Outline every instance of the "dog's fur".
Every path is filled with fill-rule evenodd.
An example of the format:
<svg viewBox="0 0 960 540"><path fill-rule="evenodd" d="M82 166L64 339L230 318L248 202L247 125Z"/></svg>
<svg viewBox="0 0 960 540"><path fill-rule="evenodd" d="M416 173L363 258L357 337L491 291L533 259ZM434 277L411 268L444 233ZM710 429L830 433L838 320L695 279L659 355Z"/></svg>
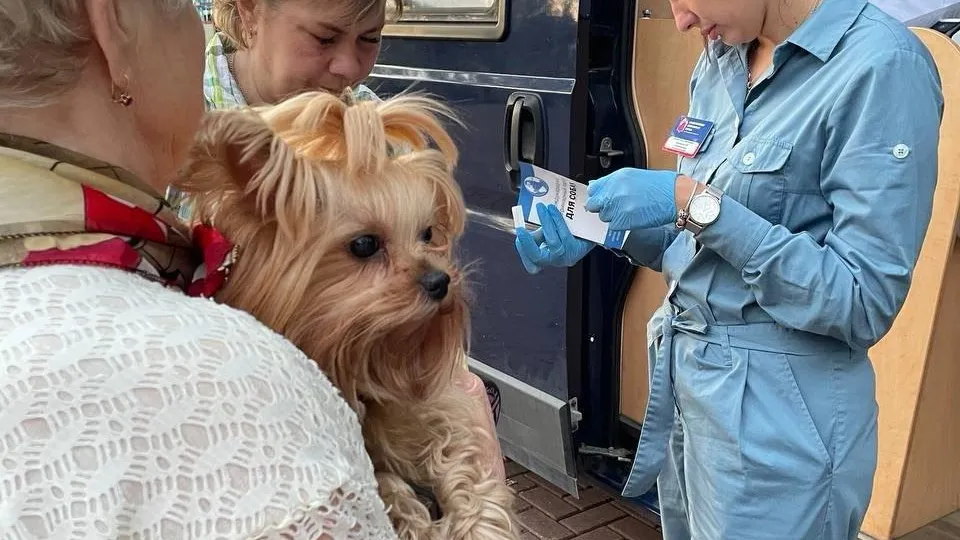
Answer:
<svg viewBox="0 0 960 540"><path fill-rule="evenodd" d="M470 399L450 382L455 369L463 369L468 323L463 274L454 259L454 247L465 226L465 205L452 173L457 159L456 147L440 121L451 116L449 110L427 97L401 96L381 102L360 102L319 92L303 94L270 107L208 113L178 187L192 200L194 221L212 224L240 249L227 282L217 299L251 314L292 341L318 363L362 419L364 437L376 469L380 490L401 540L497 540L517 538L512 491L483 464L484 437L493 437L473 421ZM444 517L434 522L407 482L433 489ZM423 281L430 271L450 276L448 292L441 300L430 299ZM379 251L365 258L353 253L370 247L369 237L379 238Z"/></svg>

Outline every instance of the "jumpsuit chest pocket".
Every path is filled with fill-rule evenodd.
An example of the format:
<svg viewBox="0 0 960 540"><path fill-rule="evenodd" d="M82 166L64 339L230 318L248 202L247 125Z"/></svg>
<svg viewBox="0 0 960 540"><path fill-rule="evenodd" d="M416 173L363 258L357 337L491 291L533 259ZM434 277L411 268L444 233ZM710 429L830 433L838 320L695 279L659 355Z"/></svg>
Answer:
<svg viewBox="0 0 960 540"><path fill-rule="evenodd" d="M728 158L730 176L725 186L718 186L752 211L774 224L780 224L783 215L786 181L786 169L794 146L790 143L773 139L745 139L734 148Z"/></svg>

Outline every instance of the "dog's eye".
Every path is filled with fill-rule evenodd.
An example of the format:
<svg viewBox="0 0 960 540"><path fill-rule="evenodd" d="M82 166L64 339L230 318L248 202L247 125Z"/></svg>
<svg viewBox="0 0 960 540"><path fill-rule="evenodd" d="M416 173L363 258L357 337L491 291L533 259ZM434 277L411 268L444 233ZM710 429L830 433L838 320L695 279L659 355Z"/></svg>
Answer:
<svg viewBox="0 0 960 540"><path fill-rule="evenodd" d="M433 231L432 227L428 227L428 228L424 230L421 234L420 239L422 242L427 243L431 242L433 238Z"/></svg>
<svg viewBox="0 0 960 540"><path fill-rule="evenodd" d="M359 258L368 258L376 254L380 249L381 245L380 240L378 237L371 235L364 235L353 239L349 245L350 252L355 256Z"/></svg>

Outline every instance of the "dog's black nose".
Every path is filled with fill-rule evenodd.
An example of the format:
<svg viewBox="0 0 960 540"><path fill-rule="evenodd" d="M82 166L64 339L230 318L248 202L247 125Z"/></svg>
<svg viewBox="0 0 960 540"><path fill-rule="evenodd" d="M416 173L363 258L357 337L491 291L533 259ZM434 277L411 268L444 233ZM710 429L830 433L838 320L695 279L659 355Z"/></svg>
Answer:
<svg viewBox="0 0 960 540"><path fill-rule="evenodd" d="M420 280L420 284L430 299L440 301L447 295L450 282L450 277L447 273L440 271L433 270L425 273Z"/></svg>

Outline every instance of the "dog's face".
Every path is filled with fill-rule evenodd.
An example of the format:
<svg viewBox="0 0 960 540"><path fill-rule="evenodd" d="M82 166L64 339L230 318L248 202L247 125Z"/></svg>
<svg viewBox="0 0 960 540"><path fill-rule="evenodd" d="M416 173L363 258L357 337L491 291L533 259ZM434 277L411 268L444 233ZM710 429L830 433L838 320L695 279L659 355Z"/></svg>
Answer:
<svg viewBox="0 0 960 540"><path fill-rule="evenodd" d="M447 385L465 344L468 321L462 272L453 258L456 241L463 232L465 213L461 192L451 176L456 154L452 142L437 121L437 105L425 99L405 97L384 102L349 105L332 95L308 94L267 109L213 113L207 117L180 186L193 200L196 220L211 222L239 247L239 257L219 300L249 312L291 340L320 365L354 405L359 398L388 402L428 398ZM395 146L405 146L404 152L390 152ZM440 150L427 147L429 138Z"/></svg>

